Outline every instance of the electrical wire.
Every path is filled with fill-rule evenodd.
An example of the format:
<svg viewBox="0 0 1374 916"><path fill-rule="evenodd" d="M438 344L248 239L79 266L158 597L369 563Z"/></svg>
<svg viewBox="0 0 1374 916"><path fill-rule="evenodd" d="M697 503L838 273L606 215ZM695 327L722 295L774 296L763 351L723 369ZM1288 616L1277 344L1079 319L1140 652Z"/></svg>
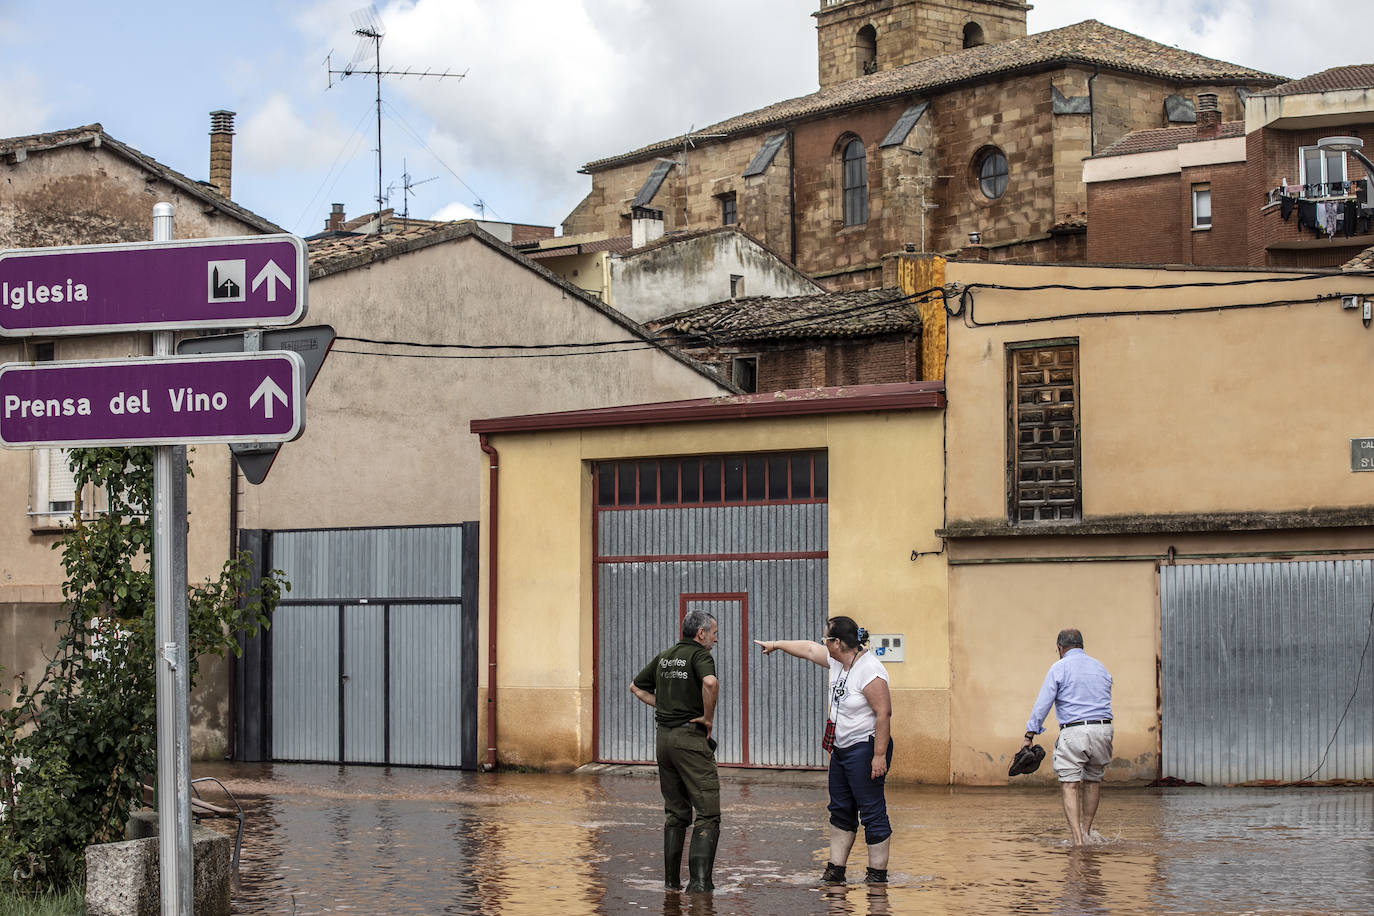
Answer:
<svg viewBox="0 0 1374 916"><path fill-rule="evenodd" d="M351 146L356 149L357 143L362 141L361 124L372 113L372 108L370 104L355 125L354 130L344 142L320 185L299 216L294 225L300 226L308 216L309 212L315 205L326 185L332 190L342 176L342 168L336 176L335 169L339 164L345 153ZM350 151L347 158L351 160L354 154Z"/></svg>
<svg viewBox="0 0 1374 916"><path fill-rule="evenodd" d="M1354 688L1336 725L1323 753L1320 761L1314 770L1306 776L1298 782L1309 782L1325 765L1334 743L1355 699L1359 693L1365 663L1371 644L1374 639L1374 600L1371 600L1366 641L1362 650Z"/></svg>
<svg viewBox="0 0 1374 916"><path fill-rule="evenodd" d="M509 350L516 351L508 356L518 356L524 351L596 349L611 347L623 347L629 349L644 349L684 344L689 341L698 341L711 335L679 333L650 338L624 338L578 342L523 344L483 344L427 342L343 335L338 335L335 340L378 346L395 346L428 349L479 351ZM811 316L806 320L850 316L939 292L940 287L918 293L850 307ZM737 336L741 333L759 333L776 328L795 325L796 319L786 319L730 330L730 336ZM375 351L337 351L382 356L393 355L419 359L427 354L394 354Z"/></svg>
<svg viewBox="0 0 1374 916"><path fill-rule="evenodd" d="M334 347L330 352L353 355L374 356L394 358L431 359L513 359L553 358L579 356L592 356L651 349L657 349L653 344L641 342L637 345L600 349L586 349L569 352L547 353L456 353L444 354L422 353L400 353L353 349Z"/></svg>
<svg viewBox="0 0 1374 916"><path fill-rule="evenodd" d="M383 106L390 117L418 143L433 156L435 160L457 180L482 205L484 212L488 210L499 220L504 219L497 211L487 203L483 195L474 189L429 146L390 103L383 101Z"/></svg>

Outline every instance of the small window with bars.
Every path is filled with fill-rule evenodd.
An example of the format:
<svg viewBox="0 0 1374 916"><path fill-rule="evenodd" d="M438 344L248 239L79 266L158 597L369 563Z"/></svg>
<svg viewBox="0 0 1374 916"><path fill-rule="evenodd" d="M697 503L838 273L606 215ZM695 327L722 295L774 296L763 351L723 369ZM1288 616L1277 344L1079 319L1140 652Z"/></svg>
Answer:
<svg viewBox="0 0 1374 916"><path fill-rule="evenodd" d="M828 497L828 460L826 451L708 456L599 462L594 466L597 508L622 508L825 501Z"/></svg>
<svg viewBox="0 0 1374 916"><path fill-rule="evenodd" d="M1009 427L1009 514L1013 524L1061 523L1079 520L1082 516L1078 343L1077 339L1012 344L1008 346Z"/></svg>

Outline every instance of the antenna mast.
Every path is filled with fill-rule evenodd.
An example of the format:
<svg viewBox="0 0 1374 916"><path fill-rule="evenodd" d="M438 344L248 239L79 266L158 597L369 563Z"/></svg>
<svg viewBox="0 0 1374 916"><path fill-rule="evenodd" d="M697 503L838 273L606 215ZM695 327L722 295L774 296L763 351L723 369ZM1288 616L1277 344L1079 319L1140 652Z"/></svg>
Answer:
<svg viewBox="0 0 1374 916"><path fill-rule="evenodd" d="M329 81L328 88L332 88L334 76L339 76L340 81L352 75L374 75L376 83L377 157L377 203L376 232L380 234L384 204L382 142L382 103L381 76L407 76L463 79L468 73L453 73L446 69L443 73L434 73L430 68L422 72L408 69L396 70L383 70L380 61L380 44L385 31L378 18L375 6L370 6L353 14L355 27L354 32L360 39L353 63L340 70L333 69L330 60L332 53L327 57L326 64ZM374 70L357 70L356 64L367 47L368 42L372 43Z"/></svg>

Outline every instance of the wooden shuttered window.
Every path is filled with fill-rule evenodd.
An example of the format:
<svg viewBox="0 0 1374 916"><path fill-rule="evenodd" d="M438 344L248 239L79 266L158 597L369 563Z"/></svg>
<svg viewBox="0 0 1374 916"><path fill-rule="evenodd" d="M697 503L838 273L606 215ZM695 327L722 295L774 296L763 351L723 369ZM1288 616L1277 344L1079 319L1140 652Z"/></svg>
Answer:
<svg viewBox="0 0 1374 916"><path fill-rule="evenodd" d="M1013 524L1062 523L1082 518L1078 340L1062 340L1008 345L1009 410L1009 515Z"/></svg>

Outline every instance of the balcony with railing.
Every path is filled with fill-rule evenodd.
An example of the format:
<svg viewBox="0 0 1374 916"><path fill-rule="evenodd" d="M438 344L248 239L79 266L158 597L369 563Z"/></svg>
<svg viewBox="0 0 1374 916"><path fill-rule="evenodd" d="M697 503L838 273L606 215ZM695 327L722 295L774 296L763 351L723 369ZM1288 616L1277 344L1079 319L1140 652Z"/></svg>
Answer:
<svg viewBox="0 0 1374 916"><path fill-rule="evenodd" d="M1350 258L1352 250L1374 246L1374 204L1368 179L1279 185L1268 192L1260 208L1260 236L1270 264L1293 264L1337 266Z"/></svg>

